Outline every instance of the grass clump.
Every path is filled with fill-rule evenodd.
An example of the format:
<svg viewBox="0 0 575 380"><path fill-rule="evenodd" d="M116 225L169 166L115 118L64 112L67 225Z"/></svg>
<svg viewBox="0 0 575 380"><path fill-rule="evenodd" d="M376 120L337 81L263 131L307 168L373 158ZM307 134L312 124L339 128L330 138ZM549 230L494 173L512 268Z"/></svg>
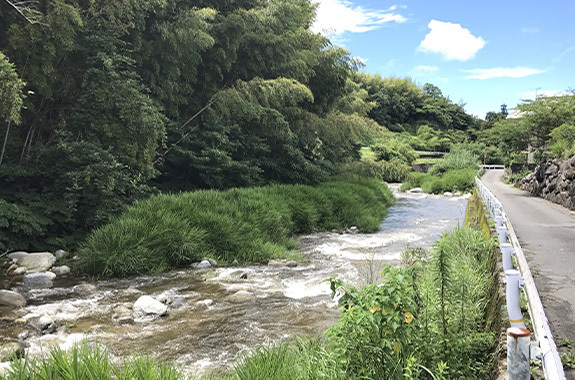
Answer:
<svg viewBox="0 0 575 380"><path fill-rule="evenodd" d="M419 187L426 193L439 194L448 191L452 192L457 191L466 192L471 190L475 185L475 177L477 173L477 169L460 169L446 172L441 175L434 175L427 173L415 173L404 182L400 189L403 191L414 188Z"/></svg>
<svg viewBox="0 0 575 380"><path fill-rule="evenodd" d="M172 268L176 268L209 257L225 262L236 260L244 262L265 262L272 258L283 257L289 250L294 248L293 235L356 226L364 232L376 232L394 198L386 185L374 179L349 178L329 182L317 187L298 185L283 185L222 191L208 190L172 195L157 195L133 205L122 215L114 219L108 224L92 232L80 251L79 269L86 274L105 276L123 276L163 271Z"/></svg>
<svg viewBox="0 0 575 380"><path fill-rule="evenodd" d="M5 375L0 374L0 380L184 380L189 379L169 363L157 363L146 357L139 357L124 361L122 365L113 364L106 349L101 349L98 345L85 344L72 348L69 352L65 352L58 348L53 348L45 359L32 359L24 358L13 362Z"/></svg>
<svg viewBox="0 0 575 380"><path fill-rule="evenodd" d="M339 173L343 175L357 175L368 178L372 178L391 183L395 183L404 181L411 176L411 166L403 162L397 160L387 161L374 161L364 160L349 163L342 165L339 169Z"/></svg>

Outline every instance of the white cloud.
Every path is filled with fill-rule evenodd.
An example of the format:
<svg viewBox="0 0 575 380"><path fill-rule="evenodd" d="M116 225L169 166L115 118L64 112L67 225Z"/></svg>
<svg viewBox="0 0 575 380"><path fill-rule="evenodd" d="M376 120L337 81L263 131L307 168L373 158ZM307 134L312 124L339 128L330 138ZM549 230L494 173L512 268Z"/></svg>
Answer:
<svg viewBox="0 0 575 380"><path fill-rule="evenodd" d="M482 80L496 78L502 78L506 77L511 78L520 78L542 73L546 71L543 70L525 67L517 67L515 68L498 68L482 69L478 69L464 70L469 74L465 79L477 79Z"/></svg>
<svg viewBox="0 0 575 380"><path fill-rule="evenodd" d="M553 61L557 63L558 62L566 55L574 51L575 51L575 45L564 50L559 57L553 60Z"/></svg>
<svg viewBox="0 0 575 380"><path fill-rule="evenodd" d="M354 6L352 2L344 0L317 0L318 5L316 18L311 28L314 33L321 33L327 36L335 36L340 35L346 32L357 33L362 33L377 29L388 23L402 23L408 20L405 17L394 12L399 8L395 5L385 10L377 10L367 9L360 6Z"/></svg>
<svg viewBox="0 0 575 380"><path fill-rule="evenodd" d="M416 76L421 76L434 74L438 72L440 68L436 66L420 65L410 71L411 75Z"/></svg>
<svg viewBox="0 0 575 380"><path fill-rule="evenodd" d="M481 37L474 36L468 29L464 28L459 24L435 20L431 20L428 26L431 30L420 44L418 48L419 51L435 53L439 53L447 60L453 60L466 61L474 57L476 53L486 45L486 41Z"/></svg>

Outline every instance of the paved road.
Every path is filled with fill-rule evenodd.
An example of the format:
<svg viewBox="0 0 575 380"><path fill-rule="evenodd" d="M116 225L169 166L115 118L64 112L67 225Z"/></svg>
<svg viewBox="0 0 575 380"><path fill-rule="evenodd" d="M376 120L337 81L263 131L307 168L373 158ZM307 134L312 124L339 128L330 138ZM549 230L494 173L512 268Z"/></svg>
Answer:
<svg viewBox="0 0 575 380"><path fill-rule="evenodd" d="M533 197L529 193L514 188L502 182L503 170L490 170L482 177L482 181L494 194L501 202L512 224L530 267L556 342L562 338L567 338L572 341L575 347L575 213L563 207L537 197ZM570 371L566 375L568 379L575 379L575 371Z"/></svg>

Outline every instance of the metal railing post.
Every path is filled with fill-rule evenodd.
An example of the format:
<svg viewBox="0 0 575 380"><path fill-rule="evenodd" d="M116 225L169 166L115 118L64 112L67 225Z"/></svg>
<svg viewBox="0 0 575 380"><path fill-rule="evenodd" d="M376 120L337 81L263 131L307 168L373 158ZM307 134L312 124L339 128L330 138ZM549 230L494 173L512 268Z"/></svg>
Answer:
<svg viewBox="0 0 575 380"><path fill-rule="evenodd" d="M514 267L512 261L512 257L514 253L512 246L510 243L501 243L500 245L500 249L502 253L502 263L504 271L506 271L514 269Z"/></svg>
<svg viewBox="0 0 575 380"><path fill-rule="evenodd" d="M515 327L507 328L507 355L508 377L509 380L530 380L530 331L524 328Z"/></svg>
<svg viewBox="0 0 575 380"><path fill-rule="evenodd" d="M525 328L522 315L520 301L520 292L521 284L520 271L513 269L505 270L506 284L506 302L509 319L511 327L518 327Z"/></svg>

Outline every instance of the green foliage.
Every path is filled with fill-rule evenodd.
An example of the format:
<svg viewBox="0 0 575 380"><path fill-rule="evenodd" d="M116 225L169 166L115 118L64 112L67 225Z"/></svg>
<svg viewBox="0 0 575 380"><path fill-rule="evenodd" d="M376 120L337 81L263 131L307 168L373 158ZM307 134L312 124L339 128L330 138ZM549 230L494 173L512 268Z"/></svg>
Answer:
<svg viewBox="0 0 575 380"><path fill-rule="evenodd" d="M185 380L186 378L181 372L174 367L165 363L159 364L146 357L138 357L126 361L121 365L113 364L107 350L93 344L84 343L83 345L74 347L67 353L58 348L53 348L47 357L41 360L25 358L13 362L6 375L0 374L0 379L5 380L111 380Z"/></svg>
<svg viewBox="0 0 575 380"><path fill-rule="evenodd" d="M404 182L400 189L403 191L413 188L420 187L424 192L428 193L441 194L445 192L452 192L457 191L464 192L469 191L474 187L475 183L474 179L477 173L477 169L462 169L458 170L452 170L447 172L440 176L436 176L431 174L419 173L415 173Z"/></svg>
<svg viewBox="0 0 575 380"><path fill-rule="evenodd" d="M338 323L329 330L330 348L337 356L348 378L427 378L462 379L489 378L494 364L494 351L496 344L496 332L491 330L491 312L494 308L495 283L491 273L494 262L492 247L481 231L470 228L458 228L452 232L446 233L434 245L430 257L418 250L412 250L404 256L409 258L410 266L400 269L384 268L382 282L357 290L337 279L329 278L334 296L339 297L339 303L344 309Z"/></svg>
<svg viewBox="0 0 575 380"><path fill-rule="evenodd" d="M479 165L479 157L471 150L467 144L461 144L459 145L454 145L451 150L443 159L439 161L430 169L429 173L433 175L441 175L453 170L468 169L473 169L477 170Z"/></svg>
<svg viewBox="0 0 575 380"><path fill-rule="evenodd" d="M284 255L293 245L291 238L293 234L357 226L361 231L370 232L377 230L393 198L386 186L379 181L357 178L326 183L316 188L299 185L282 185L245 189L233 189L223 192L213 190L192 192L176 195L158 195L137 203L106 225L94 231L88 238L81 251L80 269L87 273L105 276L119 276L160 271L181 266L206 257L213 257L226 262L237 260L247 262L264 262L272 258Z"/></svg>
<svg viewBox="0 0 575 380"><path fill-rule="evenodd" d="M21 119L20 115L20 111L23 105L24 96L23 91L24 83L18 76L14 68L14 65L9 62L7 57L0 51L0 121L9 121L19 123Z"/></svg>
<svg viewBox="0 0 575 380"><path fill-rule="evenodd" d="M382 161L358 161L342 165L338 170L338 173L345 176L351 176L355 175L367 178L374 178L383 181L393 183L404 181L411 176L411 167L401 162L395 160L390 162Z"/></svg>
<svg viewBox="0 0 575 380"><path fill-rule="evenodd" d="M299 340L294 344L285 343L267 348L259 348L244 358L235 366L233 375L228 380L260 380L264 379L277 380L289 380L293 379L312 380L330 380L345 379L344 374L334 354L325 349L320 342L312 340Z"/></svg>
<svg viewBox="0 0 575 380"><path fill-rule="evenodd" d="M375 154L377 160L390 161L397 160L410 166L417 157L416 151L406 143L393 137L378 140L370 147Z"/></svg>
<svg viewBox="0 0 575 380"><path fill-rule="evenodd" d="M565 159L575 155L575 125L569 124L562 124L562 125L554 129L550 132L551 140L551 153L553 157L557 157Z"/></svg>
<svg viewBox="0 0 575 380"><path fill-rule="evenodd" d="M410 276L406 275L405 271L387 266L383 268L381 285L369 285L358 291L336 279L330 279L333 295L340 291L339 305L345 309L339 321L329 332L331 347L350 378L403 378L403 368L407 366L410 355L415 349L414 341L417 331L414 315L416 308Z"/></svg>

